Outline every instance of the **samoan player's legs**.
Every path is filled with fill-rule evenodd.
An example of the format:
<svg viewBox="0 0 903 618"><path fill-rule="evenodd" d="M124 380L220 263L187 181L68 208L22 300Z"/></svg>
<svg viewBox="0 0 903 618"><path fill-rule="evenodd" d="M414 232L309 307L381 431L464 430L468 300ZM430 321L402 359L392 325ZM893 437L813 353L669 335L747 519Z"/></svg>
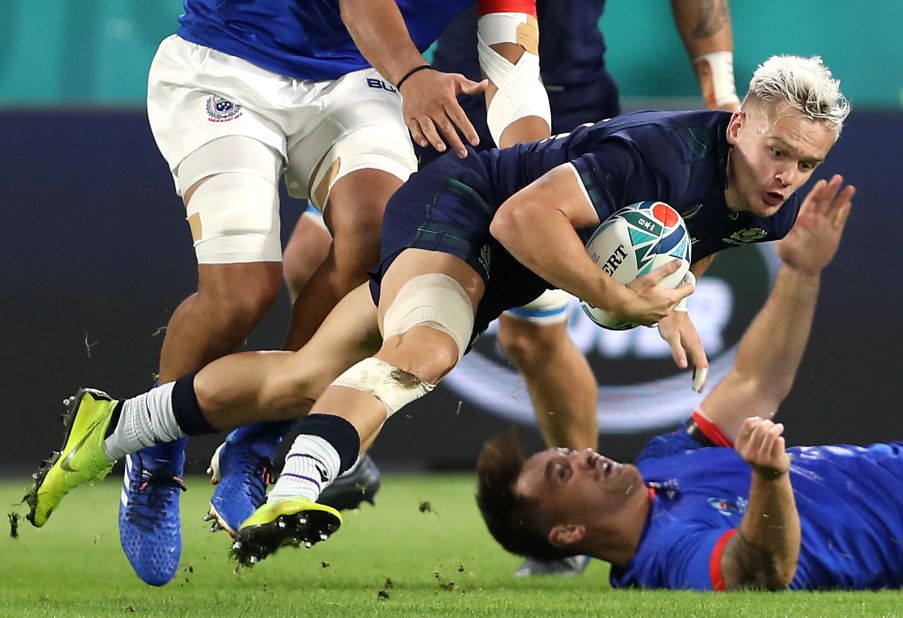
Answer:
<svg viewBox="0 0 903 618"><path fill-rule="evenodd" d="M243 61L173 36L162 42L149 74L148 114L154 137L173 174L177 193L182 196L198 259L199 290L183 302L172 315L161 353L160 382L169 382L237 348L272 305L279 290L281 269L277 185L285 159L285 128L275 111L286 91L293 92L287 80ZM143 581L163 585L176 573L181 548L178 503L184 457L184 440L148 449L128 456L120 509L120 539L131 564Z"/></svg>
<svg viewBox="0 0 903 618"><path fill-rule="evenodd" d="M332 237L326 226L321 212L310 204L300 217L284 250L283 261L283 277L289 297L290 302L294 302L313 274L325 260L332 246Z"/></svg>
<svg viewBox="0 0 903 618"><path fill-rule="evenodd" d="M314 206L324 211L324 220L334 240L328 254L298 292L294 302L292 326L285 342L285 349L298 349L309 340L332 308L349 292L367 280L367 270L378 263L379 235L385 203L416 167L412 146L402 119L399 95L374 69L353 72L325 85L317 98L322 109L315 122L304 126L299 132L288 136L288 165L286 183L291 195L308 198ZM261 479L266 478L277 448L292 422L247 425L233 432L214 456L210 466L217 486L211 501L211 514L225 530L234 531L259 506L262 499ZM337 508L353 508L365 500L372 500L379 483L378 472L372 462L362 462L323 499ZM295 232L285 254L289 257L308 256L296 246L307 239ZM293 272L302 268L290 263L287 268Z"/></svg>
<svg viewBox="0 0 903 618"><path fill-rule="evenodd" d="M505 353L524 377L534 408L537 422L546 444L551 447L560 446L576 449L596 448L598 439L596 413L596 384L587 360L567 334L568 306L572 297L562 290L548 290L534 301L519 308L506 311L499 319L498 340Z"/></svg>

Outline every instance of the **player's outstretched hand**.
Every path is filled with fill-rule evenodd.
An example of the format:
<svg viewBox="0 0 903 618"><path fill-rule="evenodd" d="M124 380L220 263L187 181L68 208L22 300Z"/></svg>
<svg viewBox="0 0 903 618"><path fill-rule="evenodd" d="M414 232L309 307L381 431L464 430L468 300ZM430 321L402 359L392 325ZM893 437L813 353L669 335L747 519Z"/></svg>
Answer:
<svg viewBox="0 0 903 618"><path fill-rule="evenodd" d="M852 206L852 198L855 193L855 187L851 185L844 186L842 175L834 175L830 181L820 180L816 183L802 203L796 222L791 230L777 245L778 255L785 264L806 274L816 275L829 263L835 254Z"/></svg>
<svg viewBox="0 0 903 618"><path fill-rule="evenodd" d="M669 344L674 361L679 368L684 369L692 365L696 370L696 374L700 370L708 368L708 360L701 340L695 326L686 311L677 310L662 319L658 325L659 335ZM700 392L704 386L704 381L697 386L694 381L694 389Z"/></svg>
<svg viewBox="0 0 903 618"><path fill-rule="evenodd" d="M776 424L770 420L754 416L746 419L742 424L735 443L735 449L746 462L752 467L754 471L768 478L774 478L782 475L790 469L790 459L786 451L785 441L782 435L784 427L780 422Z"/></svg>
<svg viewBox="0 0 903 618"><path fill-rule="evenodd" d="M673 289L662 288L658 285L664 278L678 270L681 264L680 260L675 259L643 276L639 277L625 286L625 294L617 312L618 316L635 324L654 325L670 314L679 302L690 295L695 290L695 285L688 281Z"/></svg>
<svg viewBox="0 0 903 618"><path fill-rule="evenodd" d="M461 135L473 146L478 145L479 139L476 131L458 102L458 95L477 95L484 92L488 86L488 80L474 82L457 73L446 73L434 70L423 70L415 73L405 80L401 88L403 116L415 142L423 147L431 146L439 152L445 152L448 146L461 158L466 157L467 152L461 139Z"/></svg>

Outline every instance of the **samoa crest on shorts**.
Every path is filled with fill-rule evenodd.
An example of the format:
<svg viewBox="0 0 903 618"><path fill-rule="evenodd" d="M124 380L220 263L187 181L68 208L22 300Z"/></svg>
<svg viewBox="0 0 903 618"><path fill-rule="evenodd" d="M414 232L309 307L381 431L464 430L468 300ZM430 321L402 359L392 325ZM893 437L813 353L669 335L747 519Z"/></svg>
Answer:
<svg viewBox="0 0 903 618"><path fill-rule="evenodd" d="M241 105L228 100L218 95L212 95L207 99L206 106L208 120L212 122L226 122L232 120L241 116Z"/></svg>

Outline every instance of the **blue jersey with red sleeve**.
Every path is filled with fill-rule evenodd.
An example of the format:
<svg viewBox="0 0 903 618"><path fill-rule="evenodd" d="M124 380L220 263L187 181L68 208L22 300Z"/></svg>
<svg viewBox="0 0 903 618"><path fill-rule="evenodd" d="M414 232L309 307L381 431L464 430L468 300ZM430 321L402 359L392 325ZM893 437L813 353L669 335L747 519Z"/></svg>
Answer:
<svg viewBox="0 0 903 618"><path fill-rule="evenodd" d="M287 77L319 81L336 79L348 73L371 66L358 49L340 17L338 0L184 0L184 13L179 19L178 35L187 40L246 60L260 67ZM396 0L412 40L419 50L424 51L432 44L457 13L474 4L474 0Z"/></svg>
<svg viewBox="0 0 903 618"><path fill-rule="evenodd" d="M790 477L801 522L802 540L797 570L790 587L794 589L873 589L903 586L903 448L903 442L862 447L846 445L789 448L791 463ZM636 555L624 569L612 568L610 579L612 587L684 588L705 590L723 589L720 561L724 546L739 525L747 507L751 469L731 447L701 445L683 429L654 438L635 462L647 482L654 490L650 512Z"/></svg>

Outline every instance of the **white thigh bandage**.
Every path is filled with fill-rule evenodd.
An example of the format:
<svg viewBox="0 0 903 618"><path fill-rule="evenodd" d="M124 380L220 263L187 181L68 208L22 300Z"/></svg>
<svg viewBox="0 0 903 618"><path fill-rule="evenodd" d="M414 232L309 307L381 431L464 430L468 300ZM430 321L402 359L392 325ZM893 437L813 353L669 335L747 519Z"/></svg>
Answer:
<svg viewBox="0 0 903 618"><path fill-rule="evenodd" d="M418 399L433 390L435 385L419 380L415 375L399 369L384 361L374 358L368 358L354 365L339 376L331 385L355 389L372 395L381 401L387 409L387 418L406 405Z"/></svg>
<svg viewBox="0 0 903 618"><path fill-rule="evenodd" d="M186 214L190 227L199 264L247 263L281 261L281 251L278 196L276 185L282 162L281 155L267 146L250 138L233 136L220 139L206 145L186 157L177 170L180 187L186 191L199 180L207 178L193 193L186 207Z"/></svg>
<svg viewBox="0 0 903 618"><path fill-rule="evenodd" d="M478 55L482 70L498 89L487 110L487 125L492 136L498 146L503 132L511 123L528 116L539 116L551 127L551 113L547 94L540 80L538 49L538 31L535 20L532 16L522 13L491 13L478 18ZM526 51L514 65L489 47L500 43L516 43Z"/></svg>
<svg viewBox="0 0 903 618"><path fill-rule="evenodd" d="M573 297L565 291L556 289L557 290L547 290L533 301L521 307L505 311L506 315L539 325L556 324L567 321L569 303Z"/></svg>
<svg viewBox="0 0 903 618"><path fill-rule="evenodd" d="M389 101L377 101L365 100L336 109L322 119L316 128L302 140L289 146L286 185L291 196L307 197L314 206L323 212L326 207L331 189L338 180L352 172L363 169L373 169L387 172L404 182L417 169L417 161L407 127L403 123L399 104Z"/></svg>
<svg viewBox="0 0 903 618"><path fill-rule="evenodd" d="M402 286L386 313L383 322L383 339L401 334L416 326L426 326L443 332L450 336L458 346L459 358L464 354L472 335L474 320L474 309L468 296L456 280L444 274L435 273L416 276Z"/></svg>

